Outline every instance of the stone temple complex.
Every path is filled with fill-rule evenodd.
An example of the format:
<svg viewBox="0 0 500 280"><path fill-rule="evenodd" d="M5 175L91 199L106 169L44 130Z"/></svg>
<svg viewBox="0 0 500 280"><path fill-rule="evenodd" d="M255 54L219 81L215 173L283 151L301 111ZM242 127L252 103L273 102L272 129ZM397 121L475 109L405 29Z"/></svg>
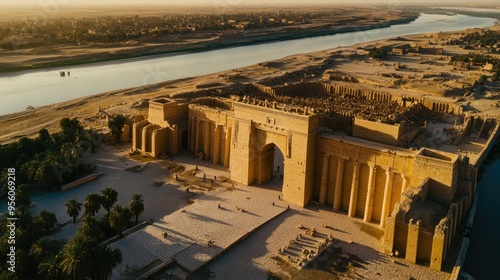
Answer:
<svg viewBox="0 0 500 280"><path fill-rule="evenodd" d="M398 255L411 262L426 265L440 271L452 240L465 219L475 197L478 168L484 160L500 126L495 119L478 118L463 114L463 108L452 101L433 97L418 98L351 86L346 82L305 82L275 86L254 83L245 85L242 89L215 96L186 99L158 99L150 101L148 119L134 123L132 129L133 149L156 157L163 154L174 155L182 151L192 152L201 159L222 165L230 170L232 181L247 185L260 184L272 179L276 166L283 168L283 200L305 208L308 204L330 205L332 211L339 212L384 231L383 246L385 253ZM283 155L283 162L274 162L278 151Z"/></svg>

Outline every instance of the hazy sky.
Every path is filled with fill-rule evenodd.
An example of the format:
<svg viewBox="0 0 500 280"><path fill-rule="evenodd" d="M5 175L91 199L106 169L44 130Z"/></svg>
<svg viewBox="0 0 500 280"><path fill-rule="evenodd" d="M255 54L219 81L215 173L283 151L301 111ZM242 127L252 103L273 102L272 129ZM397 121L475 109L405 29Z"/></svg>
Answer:
<svg viewBox="0 0 500 280"><path fill-rule="evenodd" d="M304 5L319 4L346 4L369 3L386 4L392 6L400 4L410 4L433 3L433 5L454 4L467 3L465 4L486 3L498 4L500 0L482 0L476 1L472 0L441 0L439 1L425 0L342 0L259 0L176 0L0 0L0 6L19 5L36 5L34 6L47 5L105 5L115 4L124 5L166 4L183 5L189 4L222 5L229 5L233 6L242 5L276 4L291 5L295 5L300 4Z"/></svg>

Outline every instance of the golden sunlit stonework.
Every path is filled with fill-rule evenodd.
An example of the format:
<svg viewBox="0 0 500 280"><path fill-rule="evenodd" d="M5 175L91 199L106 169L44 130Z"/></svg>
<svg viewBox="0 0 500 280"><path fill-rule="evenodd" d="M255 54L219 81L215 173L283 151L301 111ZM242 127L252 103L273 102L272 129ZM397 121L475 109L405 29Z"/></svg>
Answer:
<svg viewBox="0 0 500 280"><path fill-rule="evenodd" d="M174 155L187 149L201 158L230 169L232 181L246 185L263 183L272 179L275 166L274 154L277 147L283 155L283 200L305 208L310 203L332 205L332 210L340 212L384 231L383 246L385 253L403 256L410 262L424 264L440 271L453 236L457 233L457 226L467 214L475 195L477 170L483 161L498 131L497 120L462 116L462 107L452 102L420 98L408 98L375 91L352 88L325 83L298 83L281 87L271 87L255 84L247 84L247 90L257 97L231 95L231 98L202 97L188 102L184 100L157 99L150 102L148 118L133 125L133 149L156 157L162 154ZM442 133L439 129L433 132L426 121L421 125L404 120L400 122L386 123L356 116L354 111L336 114L312 107L284 105L269 97L285 95L293 95L298 92L313 92L344 97L363 96L364 100L391 103L401 108L402 115L412 112L414 117L424 113L447 116L455 120L446 131L449 143L441 148L418 147L430 133ZM460 154L460 142L464 137L473 138L481 148L478 153ZM259 98L259 94L266 95L267 99Z"/></svg>

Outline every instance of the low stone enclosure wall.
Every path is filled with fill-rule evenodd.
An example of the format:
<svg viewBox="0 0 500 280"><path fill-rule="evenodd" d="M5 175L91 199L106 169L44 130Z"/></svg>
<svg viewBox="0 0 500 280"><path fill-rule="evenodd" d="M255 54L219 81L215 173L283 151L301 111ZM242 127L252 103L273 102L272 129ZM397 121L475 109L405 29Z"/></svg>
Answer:
<svg viewBox="0 0 500 280"><path fill-rule="evenodd" d="M467 213L468 197L462 197L456 202L451 203L450 207L446 209L428 198L429 185L433 180L427 180L419 186L405 191L402 199L396 206L391 216L387 217L387 225L384 237L384 252L388 254L393 254L399 257L403 257L410 262L428 265L432 268L437 270L441 269L452 239L456 234L458 225Z"/></svg>
<svg viewBox="0 0 500 280"><path fill-rule="evenodd" d="M94 180L99 176L103 174L104 173L94 173L92 174L87 176L70 183L61 186L61 190L64 191L74 188L83 184Z"/></svg>

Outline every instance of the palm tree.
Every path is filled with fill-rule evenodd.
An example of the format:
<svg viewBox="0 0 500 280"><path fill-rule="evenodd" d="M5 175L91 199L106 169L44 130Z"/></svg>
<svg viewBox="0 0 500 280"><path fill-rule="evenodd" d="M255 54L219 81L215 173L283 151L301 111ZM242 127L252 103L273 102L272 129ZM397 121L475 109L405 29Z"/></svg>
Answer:
<svg viewBox="0 0 500 280"><path fill-rule="evenodd" d="M44 278L42 279L51 280L56 280L63 279L62 274L61 262L62 260L62 253L57 255L49 258L44 261L38 265L38 274L42 276Z"/></svg>
<svg viewBox="0 0 500 280"><path fill-rule="evenodd" d="M79 202L75 199L70 199L65 205L67 210L67 214L72 218L73 218L73 223L75 223L78 216L80 214L81 208L83 204Z"/></svg>
<svg viewBox="0 0 500 280"><path fill-rule="evenodd" d="M95 244L94 240L90 237L77 234L66 244L62 252L62 258L60 264L62 275L65 279L82 280L91 279L92 270L94 269L95 260L93 260L92 250Z"/></svg>
<svg viewBox="0 0 500 280"><path fill-rule="evenodd" d="M112 274L114 267L121 263L122 259L122 255L120 250L116 249L112 249L106 245L100 244L95 247L94 253L95 257L94 259L98 260L94 266L92 279L105 280L109 278Z"/></svg>
<svg viewBox="0 0 500 280"><path fill-rule="evenodd" d="M143 213L144 209L144 202L141 194L134 194L129 204L129 208L131 212L135 217L135 223L138 223L138 217Z"/></svg>
<svg viewBox="0 0 500 280"><path fill-rule="evenodd" d="M59 241L51 239L45 236L43 236L36 240L32 245L30 249L29 254L34 260L36 264L38 264L47 259L55 256L59 252L61 245Z"/></svg>
<svg viewBox="0 0 500 280"><path fill-rule="evenodd" d="M16 208L20 208L18 207L23 206L29 207L31 204L30 189L29 185L25 184L22 184L17 186L15 191L16 193Z"/></svg>
<svg viewBox="0 0 500 280"><path fill-rule="evenodd" d="M83 151L81 147L77 144L69 143L64 143L61 147L60 151L60 155L61 155L65 164L72 167L74 172L74 176L76 177L79 171L78 169L80 162L80 161L83 156Z"/></svg>
<svg viewBox="0 0 500 280"><path fill-rule="evenodd" d="M86 280L91 279L100 280L104 280L108 279L116 265L120 264L122 260L121 252L117 249L112 249L105 245L99 244L95 239L77 233L66 245L63 250L60 263L60 266L63 278L75 280Z"/></svg>
<svg viewBox="0 0 500 280"><path fill-rule="evenodd" d="M82 224L77 232L83 234L84 236L88 236L96 239L100 239L102 236L102 230L99 222L96 218L95 216L90 216L92 215L86 214L82 221Z"/></svg>
<svg viewBox="0 0 500 280"><path fill-rule="evenodd" d="M89 214L93 216L98 212L101 206L101 198L98 194L94 193L90 193L85 197L84 204L85 210L85 214Z"/></svg>
<svg viewBox="0 0 500 280"><path fill-rule="evenodd" d="M57 183L62 181L64 175L73 170L62 163L58 155L51 151L46 152L37 154L33 160L27 162L21 166L22 171L25 172L29 180L35 181L43 185L47 188Z"/></svg>
<svg viewBox="0 0 500 280"><path fill-rule="evenodd" d="M90 153L94 153L96 148L102 143L102 135L100 134L96 131L92 129L86 129L80 134L78 139L76 140L81 144L85 151L86 150L90 149Z"/></svg>
<svg viewBox="0 0 500 280"><path fill-rule="evenodd" d="M128 208L124 207L121 205L116 205L110 213L109 218L109 225L118 233L121 238L124 228L125 230L132 216L132 214Z"/></svg>
<svg viewBox="0 0 500 280"><path fill-rule="evenodd" d="M46 235L50 233L56 225L57 224L57 220L56 215L44 209L39 212L34 218L34 223L41 231L43 235Z"/></svg>
<svg viewBox="0 0 500 280"><path fill-rule="evenodd" d="M102 190L101 191L101 203L103 207L109 213L110 208L112 207L117 200L118 193L117 192L117 191L112 188L106 188Z"/></svg>

